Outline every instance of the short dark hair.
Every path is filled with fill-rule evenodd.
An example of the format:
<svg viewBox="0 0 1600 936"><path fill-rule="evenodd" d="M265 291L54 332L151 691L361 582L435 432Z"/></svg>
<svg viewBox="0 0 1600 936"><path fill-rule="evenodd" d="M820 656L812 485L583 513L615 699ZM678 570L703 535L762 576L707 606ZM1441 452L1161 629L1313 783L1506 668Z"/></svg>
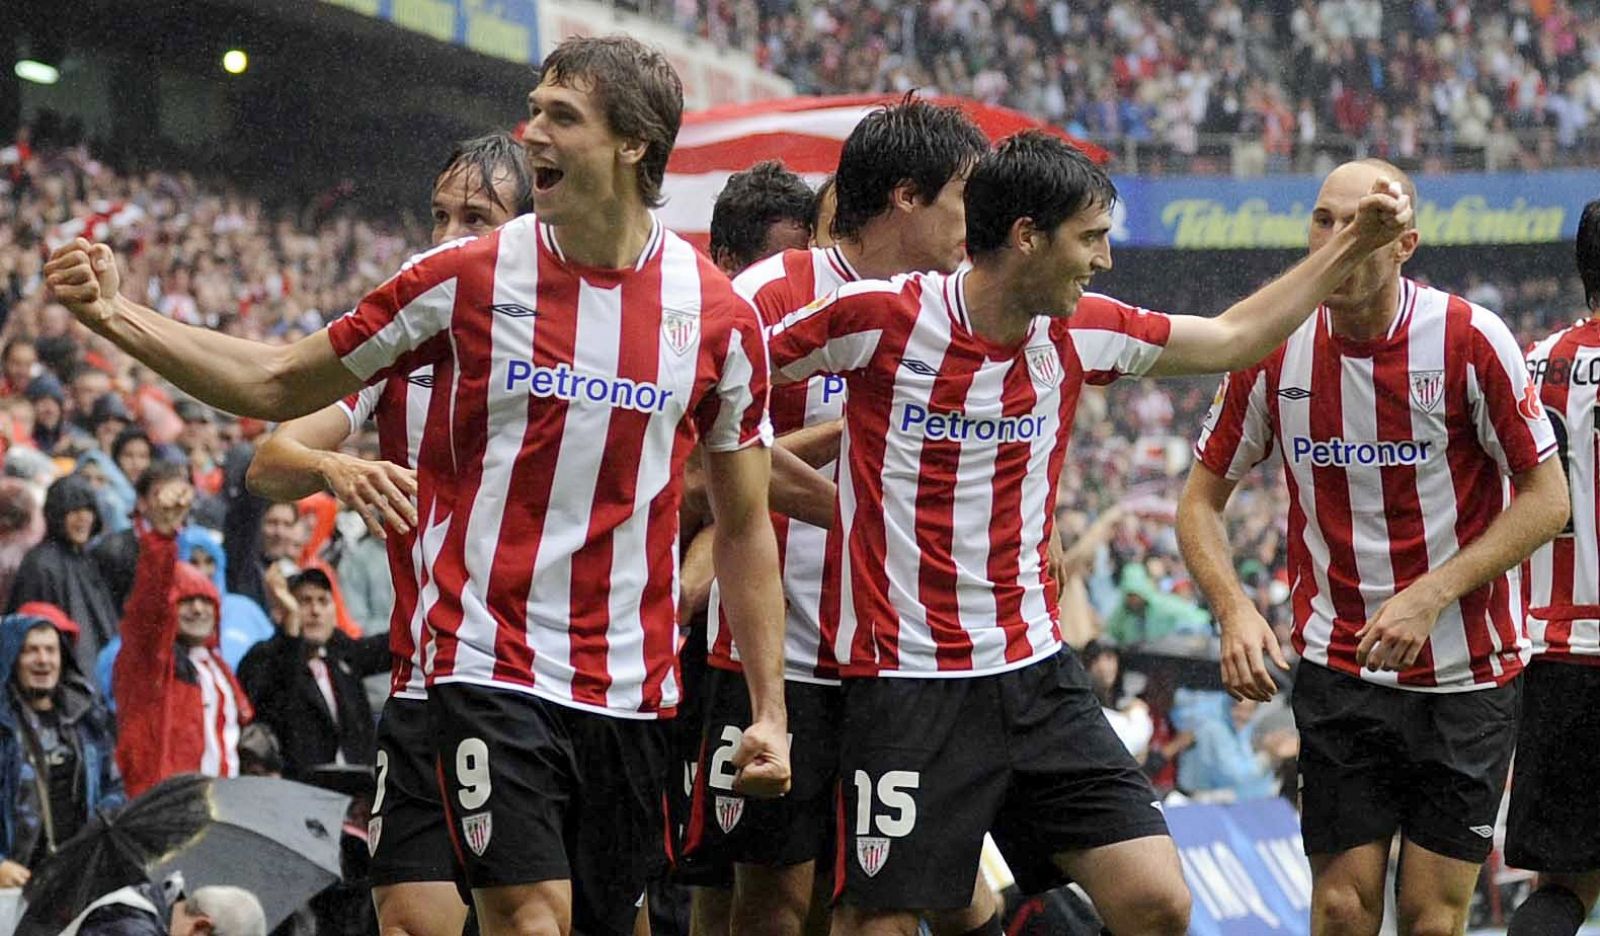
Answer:
<svg viewBox="0 0 1600 936"><path fill-rule="evenodd" d="M1019 218L1031 218L1036 228L1048 234L1068 219L1090 206L1110 207L1116 202L1117 191L1109 176L1085 154L1062 139L1040 131L1028 130L1007 138L977 164L968 178L965 193L968 253L975 260L1006 247L1011 228Z"/></svg>
<svg viewBox="0 0 1600 936"><path fill-rule="evenodd" d="M580 80L601 104L610 130L619 136L644 141L647 149L637 168L640 195L646 206L657 207L662 203L661 188L667 162L682 122L683 96L680 78L662 53L628 36L616 35L601 37L573 37L562 41L544 60L538 72L538 84L546 81L570 88Z"/></svg>
<svg viewBox="0 0 1600 936"><path fill-rule="evenodd" d="M0 351L0 360L8 359L16 348L25 346L37 350L35 342L28 338L24 337L19 337L8 340Z"/></svg>
<svg viewBox="0 0 1600 936"><path fill-rule="evenodd" d="M135 492L138 497L145 498L158 485L177 480L188 481L188 473L183 465L168 459L158 459L153 461L135 482Z"/></svg>
<svg viewBox="0 0 1600 936"><path fill-rule="evenodd" d="M525 150L521 143L505 132L499 132L458 142L453 146L448 158L435 177L434 185L435 189L449 176L459 170L475 170L480 181L480 190L497 206L519 215L530 213L533 209L533 184ZM513 202L509 205L502 200L494 185L494 177L503 173L509 173L513 184Z"/></svg>
<svg viewBox="0 0 1600 936"><path fill-rule="evenodd" d="M987 137L958 107L936 105L909 95L902 102L874 110L859 122L844 142L835 176L836 211L830 233L837 238L855 238L870 220L889 210L894 189L909 182L916 196L925 203L933 201L942 188L977 161L988 148Z"/></svg>
<svg viewBox="0 0 1600 936"><path fill-rule="evenodd" d="M111 445L110 452L113 461L117 461L127 445L137 441L144 441L153 451L154 447L148 435L143 428L136 425L130 425L118 433Z"/></svg>
<svg viewBox="0 0 1600 936"><path fill-rule="evenodd" d="M1587 203L1582 211L1575 243L1576 262L1585 293L1586 306L1592 311L1600 310L1600 198Z"/></svg>
<svg viewBox="0 0 1600 936"><path fill-rule="evenodd" d="M815 208L815 196L803 179L773 159L731 175L714 203L709 232L711 253L714 259L723 251L731 255L735 266L740 269L764 258L769 226L780 221L793 221L810 228Z"/></svg>

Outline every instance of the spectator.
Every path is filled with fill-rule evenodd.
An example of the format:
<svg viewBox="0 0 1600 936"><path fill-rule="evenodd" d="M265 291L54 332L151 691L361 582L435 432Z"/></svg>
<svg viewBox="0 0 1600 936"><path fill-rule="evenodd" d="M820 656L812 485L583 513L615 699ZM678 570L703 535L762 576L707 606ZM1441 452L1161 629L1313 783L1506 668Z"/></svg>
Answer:
<svg viewBox="0 0 1600 936"><path fill-rule="evenodd" d="M74 651L80 672L93 673L97 654L117 632L119 618L117 607L98 567L86 547L100 526L96 495L89 481L80 475L70 475L53 482L46 495L43 509L47 534L22 560L6 608L12 611L25 602L44 601L58 606L83 629Z"/></svg>
<svg viewBox="0 0 1600 936"><path fill-rule="evenodd" d="M1189 599L1162 591L1143 564L1129 563L1123 567L1119 586L1122 593L1122 603L1105 622L1105 635L1120 644L1131 644L1179 633L1211 634L1210 615Z"/></svg>
<svg viewBox="0 0 1600 936"><path fill-rule="evenodd" d="M214 533L190 522L176 537L179 559L192 565L212 582L221 596L219 628L219 649L225 662L236 672L243 657L254 645L274 635L274 628L265 611L251 599L225 590L225 555ZM114 702L114 668L121 646L120 634L100 652L96 670L96 679L105 696ZM131 545L123 544L125 561L137 563L138 543L136 538ZM173 466L169 479L185 480L184 469L171 463L157 463Z"/></svg>
<svg viewBox="0 0 1600 936"><path fill-rule="evenodd" d="M241 472L238 493L230 497L224 534L224 549L227 555L227 573L230 590L254 599L265 611L268 607L264 578L265 571L275 562L286 560L296 564L308 534L294 503L274 503L244 492Z"/></svg>
<svg viewBox="0 0 1600 936"><path fill-rule="evenodd" d="M1154 726L1148 706L1134 693L1125 695L1124 684L1126 676L1122 668L1120 654L1114 645L1092 641L1081 653L1081 658L1104 714L1129 752L1142 764L1147 756Z"/></svg>
<svg viewBox="0 0 1600 936"><path fill-rule="evenodd" d="M34 343L25 339L11 339L5 346L0 356L0 396L12 396L22 394L37 374L38 368L38 356Z"/></svg>
<svg viewBox="0 0 1600 936"><path fill-rule="evenodd" d="M267 929L264 911L254 894L237 887L211 886L200 888L176 901L172 908L170 936L266 936Z"/></svg>
<svg viewBox="0 0 1600 936"><path fill-rule="evenodd" d="M70 648L74 632L58 608L42 607L48 617L25 613L0 617L0 672L6 673L6 691L0 694L0 857L0 888L26 884L30 871L76 833L98 808L113 808L122 801L122 784L115 765L113 720L98 695L78 667Z"/></svg>
<svg viewBox="0 0 1600 936"><path fill-rule="evenodd" d="M84 435L93 435L92 419L95 405L102 397L112 396L112 377L102 370L91 367L83 367L71 379L71 392L69 418L74 428Z"/></svg>
<svg viewBox="0 0 1600 936"><path fill-rule="evenodd" d="M93 436L96 444L102 452L111 453L117 438L132 425L132 418L120 396L114 393L108 393L101 396L94 401L90 410L86 427Z"/></svg>
<svg viewBox="0 0 1600 936"><path fill-rule="evenodd" d="M80 433L66 421L64 406L65 395L60 382L54 375L47 372L34 377L27 387L24 395L34 406L33 444L39 451L49 454L56 454L67 443L73 442Z"/></svg>
<svg viewBox="0 0 1600 936"><path fill-rule="evenodd" d="M135 796L172 774L197 771L210 776L227 777L238 775L237 744L241 726L252 720L252 706L218 649L218 593L211 580L190 564L178 561L176 535L187 516L193 497L192 488L179 480L152 489L146 517L148 527L141 536L137 569L122 628L123 648L114 665L114 689L120 723L117 757L130 796Z"/></svg>
<svg viewBox="0 0 1600 936"><path fill-rule="evenodd" d="M1198 704L1191 729L1194 736L1193 746L1179 757L1178 780L1180 788L1193 795L1230 801L1269 797L1275 794L1275 766L1265 754L1258 754L1254 741L1256 715L1260 703L1253 700L1231 700L1223 693L1209 693L1211 705Z"/></svg>
<svg viewBox="0 0 1600 936"><path fill-rule="evenodd" d="M257 644L272 637L275 631L273 624L267 613L251 599L226 590L226 556L215 533L190 523L177 536L180 559L193 565L210 579L221 595L220 649L225 660L236 672L246 653Z"/></svg>
<svg viewBox="0 0 1600 936"><path fill-rule="evenodd" d="M187 483L187 473L183 466L170 461L157 461L138 477L133 489L135 522L122 531L104 534L93 541L89 551L110 594L115 608L123 610L133 584L141 538L146 531L151 491L175 482Z"/></svg>
<svg viewBox="0 0 1600 936"><path fill-rule="evenodd" d="M78 456L75 472L88 479L96 495L98 517L105 536L129 529L136 498L135 486L126 478L110 456L98 448L89 448Z"/></svg>
<svg viewBox="0 0 1600 936"><path fill-rule="evenodd" d="M119 433L107 450L125 478L135 484L152 462L153 449L149 436L139 427L130 427Z"/></svg>
<svg viewBox="0 0 1600 936"><path fill-rule="evenodd" d="M385 541L371 536L363 519L354 511L340 510L336 519L337 534L330 554L333 558L339 586L349 618L358 626L362 634L371 634L387 630L395 598L394 585L389 569Z"/></svg>
<svg viewBox="0 0 1600 936"><path fill-rule="evenodd" d="M10 598L17 573L25 557L43 538L45 529L39 498L27 484L17 478L0 478L0 608L10 607Z"/></svg>
<svg viewBox="0 0 1600 936"><path fill-rule="evenodd" d="M279 632L251 650L239 666L240 681L254 701L259 718L281 739L285 776L304 780L314 768L328 764L371 763L375 744L373 714L360 680L391 667L387 632L353 640L337 628L331 579L321 569L309 568L286 578L278 565L265 574L273 613Z"/></svg>

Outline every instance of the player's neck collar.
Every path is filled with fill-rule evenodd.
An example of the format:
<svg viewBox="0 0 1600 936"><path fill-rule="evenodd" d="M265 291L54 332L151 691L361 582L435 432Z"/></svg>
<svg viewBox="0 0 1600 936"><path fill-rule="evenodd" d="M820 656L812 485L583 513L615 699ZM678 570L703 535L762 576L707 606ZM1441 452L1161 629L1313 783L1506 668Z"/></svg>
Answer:
<svg viewBox="0 0 1600 936"><path fill-rule="evenodd" d="M617 269L630 268L634 271L642 270L660 251L665 239L665 230L658 216L653 211L648 213L651 223L651 227L644 244L634 261L628 265ZM544 247L562 263L574 266L589 266L568 258L560 246L556 228L549 224L540 221L539 226L539 238Z"/></svg>
<svg viewBox="0 0 1600 936"><path fill-rule="evenodd" d="M1320 310L1327 334L1341 345L1353 348L1369 348L1383 345L1393 341L1404 334L1409 326L1415 309L1419 290L1415 283L1406 277L1400 277L1397 291L1395 309L1383 334L1364 338L1341 334L1336 330L1333 311L1325 305Z"/></svg>

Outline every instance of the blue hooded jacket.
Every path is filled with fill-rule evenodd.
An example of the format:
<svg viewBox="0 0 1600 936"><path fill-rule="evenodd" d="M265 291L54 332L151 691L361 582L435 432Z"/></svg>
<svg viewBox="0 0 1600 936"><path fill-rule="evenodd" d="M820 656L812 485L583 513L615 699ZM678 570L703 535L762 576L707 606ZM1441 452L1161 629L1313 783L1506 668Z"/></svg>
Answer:
<svg viewBox="0 0 1600 936"><path fill-rule="evenodd" d="M256 602L242 595L226 592L226 555L211 531L191 525L181 530L176 537L180 558L187 562L196 549L205 551L216 564L212 579L222 597L219 615L219 649L228 665L235 670L250 648L274 635L276 629L268 616ZM100 651L96 664L96 683L102 687L107 700L113 699L112 678L113 664L121 645L120 634Z"/></svg>
<svg viewBox="0 0 1600 936"><path fill-rule="evenodd" d="M77 465L80 470L86 463L93 463L104 478L104 483L96 491L97 506L103 533L115 533L131 528L131 517L136 501L136 491L111 456L98 449L91 449L80 455Z"/></svg>
<svg viewBox="0 0 1600 936"><path fill-rule="evenodd" d="M0 857L27 864L44 832L43 812L49 799L38 791L39 778L29 756L23 721L26 717L11 686L16 665L28 633L40 626L53 626L41 617L13 614L0 618L0 753ZM79 670L74 657L64 645L61 657L62 672L57 697L61 733L72 740L77 752L83 792L89 811L119 807L123 800L123 788L114 757L115 742L112 718L103 702Z"/></svg>

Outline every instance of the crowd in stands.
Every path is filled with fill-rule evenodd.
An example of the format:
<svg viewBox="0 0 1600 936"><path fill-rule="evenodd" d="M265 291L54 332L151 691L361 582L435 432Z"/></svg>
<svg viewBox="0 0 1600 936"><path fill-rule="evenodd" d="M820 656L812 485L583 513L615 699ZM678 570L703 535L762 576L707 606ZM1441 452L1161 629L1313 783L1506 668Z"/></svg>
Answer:
<svg viewBox="0 0 1600 936"><path fill-rule="evenodd" d="M1014 107L1130 155L1141 171L1240 172L1311 170L1319 155L1336 160L1354 153L1386 156L1401 165L1503 169L1600 162L1600 18L1592 0L1199 0L940 0L913 4L869 0L616 0L673 21L719 45L746 49L765 67L792 80L800 93L832 94L923 89Z"/></svg>
<svg viewBox="0 0 1600 936"><path fill-rule="evenodd" d="M25 133L0 161L0 614L0 887L15 887L92 817L178 773L279 776L315 782L373 760L374 707L388 691L387 627L392 597L383 547L324 494L298 503L271 503L245 490L251 441L267 427L211 411L157 380L50 302L40 272L50 248L80 233L117 245L140 299L178 319L256 338L287 340L321 326L402 263L425 232L383 229L349 217L268 217L258 201L180 173L119 174L76 147L34 149ZM375 440L362 438L356 447L375 456Z"/></svg>

